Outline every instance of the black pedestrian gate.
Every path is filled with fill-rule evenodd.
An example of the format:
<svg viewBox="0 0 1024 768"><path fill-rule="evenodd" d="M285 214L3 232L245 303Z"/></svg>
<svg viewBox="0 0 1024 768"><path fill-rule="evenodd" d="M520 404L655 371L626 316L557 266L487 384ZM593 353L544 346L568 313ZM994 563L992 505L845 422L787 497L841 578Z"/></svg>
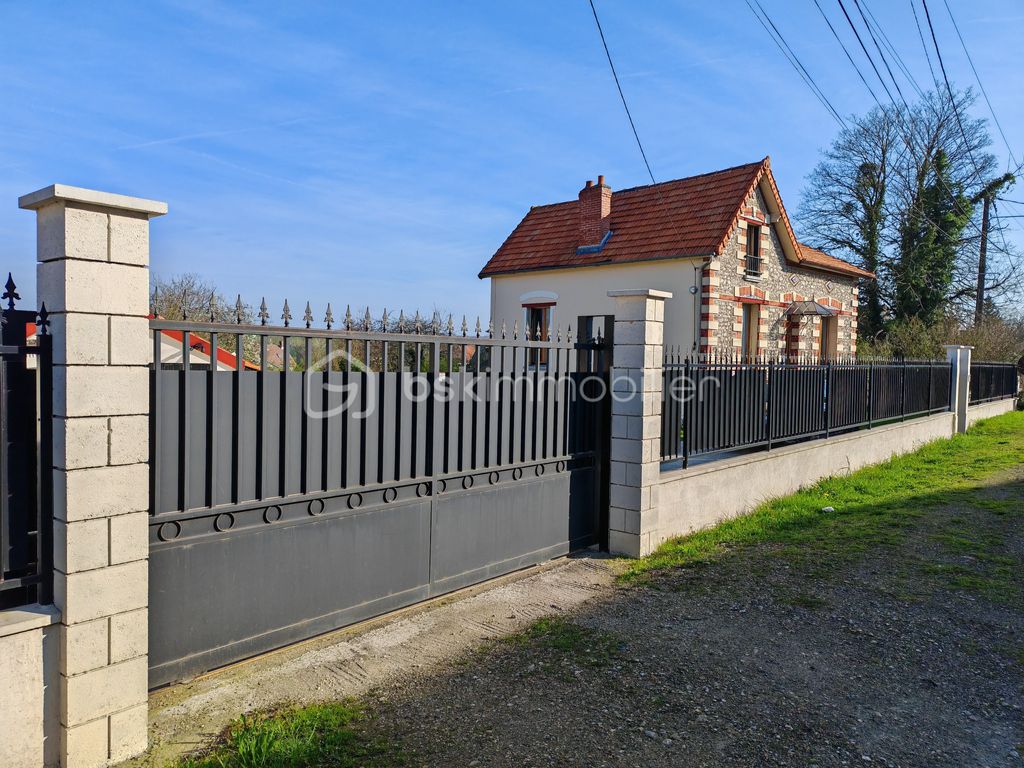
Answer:
<svg viewBox="0 0 1024 768"><path fill-rule="evenodd" d="M449 323L387 318L334 329L329 308L325 329L313 328L308 306L304 327L294 327L286 304L282 326L259 325L153 320L154 364L151 379L152 423L150 555L150 684L156 687L595 544L606 544L610 341L599 334L611 318L581 319L594 336L555 332L540 340L514 330L469 333L464 319L460 336Z"/></svg>
<svg viewBox="0 0 1024 768"><path fill-rule="evenodd" d="M51 501L52 433L52 394L51 339L46 333L46 311L42 310L38 327L40 331L29 344L30 328L36 325L37 312L15 309L16 289L10 275L2 298L8 300L8 307L2 311L0 337L0 610L35 603L49 603L52 598L52 505Z"/></svg>

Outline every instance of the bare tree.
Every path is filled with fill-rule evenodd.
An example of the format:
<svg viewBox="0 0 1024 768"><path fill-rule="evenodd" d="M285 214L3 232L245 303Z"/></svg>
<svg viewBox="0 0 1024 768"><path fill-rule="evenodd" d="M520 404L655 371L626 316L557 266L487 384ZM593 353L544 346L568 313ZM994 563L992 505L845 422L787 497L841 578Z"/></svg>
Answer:
<svg viewBox="0 0 1024 768"><path fill-rule="evenodd" d="M910 108L891 105L850 121L850 127L840 133L809 177L796 219L811 243L877 273L877 282L864 282L862 293L861 336L875 338L889 322L919 317L926 322L973 305L977 292L982 207L975 204L996 175L996 160L987 150L991 142L985 121L965 117L976 99L970 89L953 94L930 92ZM991 299L1017 287L1016 255L1005 244L1000 232L996 241L990 237L985 291ZM956 121L960 114L963 133Z"/></svg>

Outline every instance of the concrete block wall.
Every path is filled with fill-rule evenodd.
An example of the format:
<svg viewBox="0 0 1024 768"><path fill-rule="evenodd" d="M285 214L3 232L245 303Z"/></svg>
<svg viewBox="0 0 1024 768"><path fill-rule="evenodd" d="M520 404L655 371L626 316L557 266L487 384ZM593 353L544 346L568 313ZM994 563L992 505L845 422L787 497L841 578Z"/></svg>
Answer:
<svg viewBox="0 0 1024 768"><path fill-rule="evenodd" d="M751 511L762 502L792 493L825 477L849 474L858 469L916 449L929 442L953 436L955 420L952 413L941 413L872 429L859 431L828 439L810 441L772 450L661 473L653 493L654 502L658 510L659 528L652 535L652 545L656 546L670 537L684 535Z"/></svg>
<svg viewBox="0 0 1024 768"><path fill-rule="evenodd" d="M7 768L37 768L57 765L59 760L59 689L60 685L59 662L59 612L52 606L36 606L0 611L0 727L0 766Z"/></svg>
<svg viewBox="0 0 1024 768"><path fill-rule="evenodd" d="M50 313L54 363L54 606L59 615L58 633L57 759L63 768L97 768L122 761L143 752L147 745L149 373L152 344L149 335L149 220L167 211L164 203L54 184L20 199L19 206L37 212L37 293Z"/></svg>
<svg viewBox="0 0 1024 768"><path fill-rule="evenodd" d="M672 293L649 289L629 289L607 292L616 302L615 313L613 367L611 374L612 406L609 512L609 549L633 557L648 554L652 548L652 533L658 530L657 510L653 502L652 490L660 473L660 453L664 304Z"/></svg>

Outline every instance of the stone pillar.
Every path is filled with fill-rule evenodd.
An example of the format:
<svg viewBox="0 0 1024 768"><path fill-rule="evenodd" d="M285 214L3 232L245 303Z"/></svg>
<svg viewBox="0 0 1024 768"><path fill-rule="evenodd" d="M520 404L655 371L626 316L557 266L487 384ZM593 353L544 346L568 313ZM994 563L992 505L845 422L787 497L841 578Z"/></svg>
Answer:
<svg viewBox="0 0 1024 768"><path fill-rule="evenodd" d="M90 768L120 762L145 750L147 744L148 546L149 365L152 353L147 317L149 309L149 219L167 212L164 203L54 184L19 199L20 207L37 211L37 299L48 309L53 345L54 426L54 604L60 612L60 755L63 768Z"/></svg>
<svg viewBox="0 0 1024 768"><path fill-rule="evenodd" d="M660 448L663 348L664 301L672 296L670 292L648 289L608 291L616 301L612 379L612 423L610 477L609 547L611 551L637 557L649 554L657 543L657 513L654 490L660 476Z"/></svg>
<svg viewBox="0 0 1024 768"><path fill-rule="evenodd" d="M971 357L973 347L962 345L944 345L947 355L947 359L952 366L951 407L954 417L955 433L966 433L968 422L969 390Z"/></svg>

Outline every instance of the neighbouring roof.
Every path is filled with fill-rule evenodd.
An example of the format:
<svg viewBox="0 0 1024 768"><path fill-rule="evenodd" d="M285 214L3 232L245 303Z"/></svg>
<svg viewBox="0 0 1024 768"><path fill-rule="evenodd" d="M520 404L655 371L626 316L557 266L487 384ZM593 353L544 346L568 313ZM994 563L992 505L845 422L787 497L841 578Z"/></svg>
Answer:
<svg viewBox="0 0 1024 768"><path fill-rule="evenodd" d="M660 259L712 256L721 254L750 194L757 185L762 185L773 219L777 218L786 257L795 264L860 277L870 277L870 273L814 249L805 257L805 247L797 242L771 173L768 157L760 161L702 175L612 192L610 235L604 246L595 252L577 250L583 243L579 242L579 204L577 200L533 207L479 273L480 278L527 271L636 262Z"/></svg>
<svg viewBox="0 0 1024 768"><path fill-rule="evenodd" d="M824 252L801 243L799 245L804 265L812 266L844 274L867 278L875 278L874 273L860 268L844 260L832 256Z"/></svg>

